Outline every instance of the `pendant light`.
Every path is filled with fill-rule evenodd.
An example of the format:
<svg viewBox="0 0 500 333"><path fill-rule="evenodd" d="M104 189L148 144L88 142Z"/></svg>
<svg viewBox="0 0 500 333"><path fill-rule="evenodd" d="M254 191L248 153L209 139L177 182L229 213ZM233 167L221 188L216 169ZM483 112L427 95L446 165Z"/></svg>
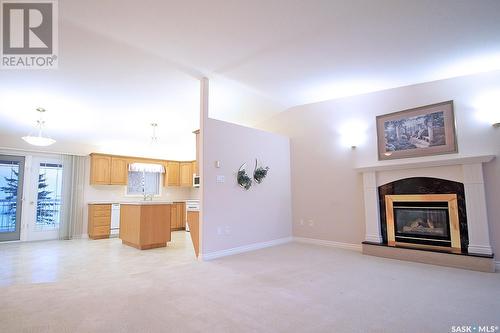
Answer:
<svg viewBox="0 0 500 333"><path fill-rule="evenodd" d="M40 107L35 110L40 113L39 114L39 118L37 121L36 129L37 127L38 135L36 136L32 136L31 134L27 136L22 137L23 140L28 143L32 145L39 146L49 146L55 143L57 141L53 139L45 136L44 137L42 132L44 127L45 123L43 119L43 115L46 111L46 110Z"/></svg>

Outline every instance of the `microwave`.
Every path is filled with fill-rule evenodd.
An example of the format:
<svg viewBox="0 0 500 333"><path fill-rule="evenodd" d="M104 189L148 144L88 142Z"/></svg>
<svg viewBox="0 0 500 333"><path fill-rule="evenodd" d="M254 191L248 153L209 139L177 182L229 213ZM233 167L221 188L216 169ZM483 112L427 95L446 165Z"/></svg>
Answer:
<svg viewBox="0 0 500 333"><path fill-rule="evenodd" d="M200 177L197 175L193 175L193 187L200 187Z"/></svg>

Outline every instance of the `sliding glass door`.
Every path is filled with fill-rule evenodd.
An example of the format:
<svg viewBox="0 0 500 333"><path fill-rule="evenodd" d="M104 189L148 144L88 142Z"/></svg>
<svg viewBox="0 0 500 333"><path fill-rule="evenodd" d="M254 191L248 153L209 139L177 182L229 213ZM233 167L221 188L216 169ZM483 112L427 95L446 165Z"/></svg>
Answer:
<svg viewBox="0 0 500 333"><path fill-rule="evenodd" d="M24 157L14 156L0 155L0 241L11 241L20 240L21 224L22 199L23 195L24 165Z"/></svg>

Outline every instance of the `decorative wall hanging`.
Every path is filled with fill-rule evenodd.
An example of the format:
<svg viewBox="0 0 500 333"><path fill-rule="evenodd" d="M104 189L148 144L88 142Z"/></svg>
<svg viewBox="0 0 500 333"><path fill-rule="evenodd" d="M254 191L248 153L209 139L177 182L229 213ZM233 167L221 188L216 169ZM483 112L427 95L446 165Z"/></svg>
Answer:
<svg viewBox="0 0 500 333"><path fill-rule="evenodd" d="M265 168L258 166L258 161L256 158L255 163L254 175L253 177L255 181L259 184L261 183L266 176L269 169L270 168L266 166Z"/></svg>
<svg viewBox="0 0 500 333"><path fill-rule="evenodd" d="M240 166L240 167L237 174L237 181L240 187L244 188L245 190L249 190L252 185L252 179L249 177L244 168L246 164L247 163L245 163Z"/></svg>
<svg viewBox="0 0 500 333"><path fill-rule="evenodd" d="M458 151L456 142L453 106L453 100L441 103L406 110L385 115L377 116L378 155L380 160L404 158L453 153Z"/></svg>

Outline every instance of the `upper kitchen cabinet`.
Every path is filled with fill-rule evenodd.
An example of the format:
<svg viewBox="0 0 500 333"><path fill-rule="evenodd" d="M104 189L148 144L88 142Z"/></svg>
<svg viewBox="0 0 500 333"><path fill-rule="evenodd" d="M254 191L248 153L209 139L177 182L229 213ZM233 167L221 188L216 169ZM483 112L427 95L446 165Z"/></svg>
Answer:
<svg viewBox="0 0 500 333"><path fill-rule="evenodd" d="M196 161L191 162L192 164L192 172L193 176L195 175L199 175L198 170L198 162Z"/></svg>
<svg viewBox="0 0 500 333"><path fill-rule="evenodd" d="M91 154L90 183L92 185L109 185L111 181L111 157L106 155L95 154Z"/></svg>
<svg viewBox="0 0 500 333"><path fill-rule="evenodd" d="M111 160L111 169L110 184L113 185L127 185L128 179L128 160L124 158L118 157L112 157Z"/></svg>
<svg viewBox="0 0 500 333"><path fill-rule="evenodd" d="M99 154L91 154L91 162L90 185L126 185L128 177L128 160L125 158Z"/></svg>
<svg viewBox="0 0 500 333"><path fill-rule="evenodd" d="M193 179L192 162L180 162L180 186L184 187L188 187L193 186Z"/></svg>
<svg viewBox="0 0 500 333"><path fill-rule="evenodd" d="M180 164L182 163L175 161L168 161L167 163L167 167L166 186L180 186Z"/></svg>
<svg viewBox="0 0 500 333"><path fill-rule="evenodd" d="M96 153L90 154L91 162L90 185L128 185L128 174L129 164L138 162L139 163L159 164L164 165L166 172L164 179L164 186L167 187L189 187L193 186L193 174L197 173L196 161L171 161L150 159L139 157L119 156Z"/></svg>

